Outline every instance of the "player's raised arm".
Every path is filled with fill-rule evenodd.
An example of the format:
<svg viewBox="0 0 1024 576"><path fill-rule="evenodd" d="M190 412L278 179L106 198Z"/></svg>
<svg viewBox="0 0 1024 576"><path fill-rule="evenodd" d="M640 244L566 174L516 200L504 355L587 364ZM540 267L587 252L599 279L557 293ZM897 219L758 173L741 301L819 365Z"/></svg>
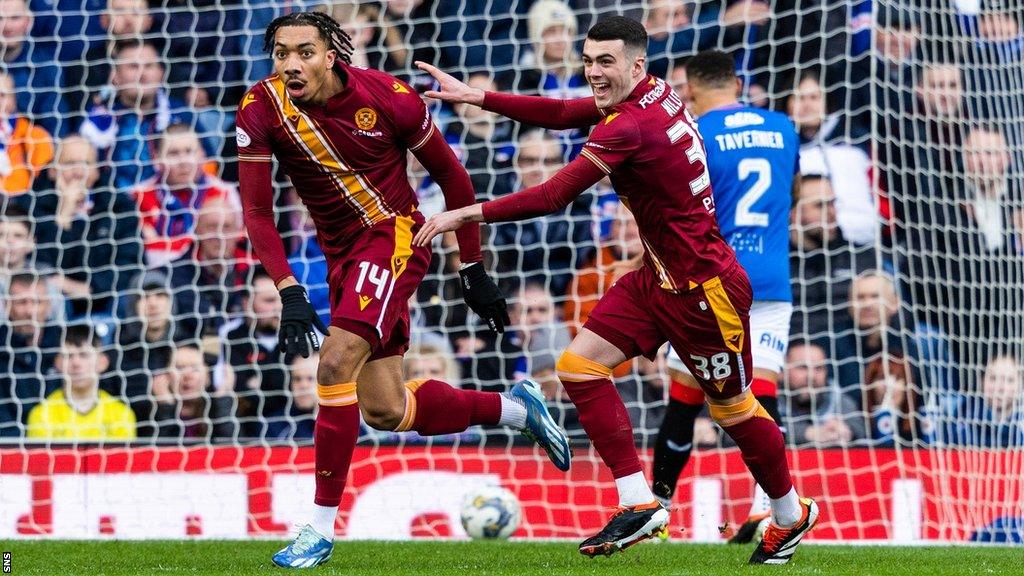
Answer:
<svg viewBox="0 0 1024 576"><path fill-rule="evenodd" d="M424 92L425 96L451 103L468 103L502 115L517 121L544 128L557 130L588 127L598 123L603 117L593 98L560 99L489 92L471 87L433 66L422 62L416 62L416 66L432 75L439 85L439 90L431 90Z"/></svg>
<svg viewBox="0 0 1024 576"><path fill-rule="evenodd" d="M324 334L328 331L311 305L304 287L299 284L292 273L274 217L274 196L271 171L271 149L267 141L258 110L257 96L251 91L238 108L236 137L239 150L239 190L243 206L243 216L250 241L254 251L280 291L282 307L279 335L279 351L309 357L310 344L314 351L319 349L319 338L313 330L314 325Z"/></svg>

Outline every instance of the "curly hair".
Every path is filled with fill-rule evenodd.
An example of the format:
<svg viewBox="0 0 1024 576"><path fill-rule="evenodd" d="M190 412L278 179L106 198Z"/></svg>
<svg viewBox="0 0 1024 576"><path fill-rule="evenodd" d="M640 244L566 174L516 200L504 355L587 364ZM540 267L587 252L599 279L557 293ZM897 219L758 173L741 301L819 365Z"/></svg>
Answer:
<svg viewBox="0 0 1024 576"><path fill-rule="evenodd" d="M276 33L281 27L290 26L311 26L317 29L321 38L327 45L328 49L336 51L339 57L347 64L351 64L351 56L354 49L350 35L345 32L334 18L322 12L297 12L278 17L270 23L266 31L263 50L270 52L274 44Z"/></svg>

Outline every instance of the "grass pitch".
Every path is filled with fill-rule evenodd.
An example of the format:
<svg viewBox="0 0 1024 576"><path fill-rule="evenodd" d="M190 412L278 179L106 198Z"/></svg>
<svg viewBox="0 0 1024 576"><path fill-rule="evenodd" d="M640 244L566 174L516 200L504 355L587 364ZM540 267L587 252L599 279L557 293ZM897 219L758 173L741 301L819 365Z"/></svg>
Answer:
<svg viewBox="0 0 1024 576"><path fill-rule="evenodd" d="M373 542L343 541L336 544L333 558L327 565L297 574L372 576L420 575L553 576L599 575L618 576L785 574L790 575L817 574L832 576L857 575L1021 574L1024 569L1024 548L931 547L887 547L803 545L788 566L747 566L750 547L674 543L642 544L614 557L589 559L579 556L575 543L493 542ZM104 541L8 541L0 544L4 552L12 552L11 575L89 576L190 574L197 575L288 574L272 565L269 557L283 545L279 542L175 541L132 542Z"/></svg>

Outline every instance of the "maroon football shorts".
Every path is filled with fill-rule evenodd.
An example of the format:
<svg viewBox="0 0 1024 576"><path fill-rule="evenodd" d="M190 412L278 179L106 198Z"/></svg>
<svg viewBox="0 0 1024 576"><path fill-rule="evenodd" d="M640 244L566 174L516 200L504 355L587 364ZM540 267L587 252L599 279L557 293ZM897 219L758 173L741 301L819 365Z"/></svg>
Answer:
<svg viewBox="0 0 1024 576"><path fill-rule="evenodd" d="M431 247L412 247L412 238L425 220L418 211L411 216L400 216L380 222L365 230L351 245L342 259L328 259L328 280L331 303L331 325L358 335L369 343L372 351L369 361L405 353L408 347L410 330L409 302L426 273L431 257Z"/></svg>
<svg viewBox="0 0 1024 576"><path fill-rule="evenodd" d="M752 374L749 327L749 311L753 299L748 276L738 263L722 274L682 292L675 293L662 289L655 273L647 266L627 274L617 281L599 301L584 326L620 349L630 358L641 355L653 360L662 345L668 340L709 397L723 399L736 396L749 386Z"/></svg>

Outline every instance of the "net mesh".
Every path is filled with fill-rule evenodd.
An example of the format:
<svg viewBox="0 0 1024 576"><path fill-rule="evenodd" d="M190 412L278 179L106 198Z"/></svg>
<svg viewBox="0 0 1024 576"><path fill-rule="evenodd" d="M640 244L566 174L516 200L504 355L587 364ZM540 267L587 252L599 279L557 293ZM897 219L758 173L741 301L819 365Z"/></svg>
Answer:
<svg viewBox="0 0 1024 576"><path fill-rule="evenodd" d="M483 1L335 3L325 7L354 37L353 64L389 71L421 89L431 83L412 63L428 61L479 86L557 97L588 96L578 51L586 29L604 14L641 18L650 33L649 70L681 87L681 63L696 50L719 47L735 57L746 101L789 113L801 133L804 188L791 217L792 341L820 347L828 373L826 386L811 393L792 388L793 369L820 366L802 356L789 368L779 396L798 490L823 502L822 539L1021 539L1024 416L1021 366L1024 209L1019 176L1022 135L1022 11L1013 2L715 1ZM284 363L275 351L277 309L272 282L255 275L238 204L234 112L247 87L272 71L262 35L273 17L315 4L253 1L152 2L75 0L11 2L1 4L0 182L5 189L0 278L4 292L0 384L0 535L161 537L277 535L304 518L311 495L315 362ZM550 406L575 442L577 456L571 476L555 475L543 456L501 428L430 439L363 429L338 528L349 537L457 536L460 498L477 485L500 482L517 492L527 514L520 535L578 537L602 525L615 493L554 374L555 360L636 249L611 185L605 181L559 214L486 228L487 263L512 301L513 332L496 339L461 302L455 241L444 238L412 303L413 345L404 365L408 376L432 375L467 388L504 392L515 378L530 374L544 385ZM470 174L479 200L493 198L543 180L578 153L586 132L539 132L475 110L432 104L434 119ZM110 362L99 387L135 416L127 434L101 443L32 431L32 410L62 385L54 359L69 325L94 325ZM720 431L704 423L704 440L681 481L673 521L695 539L718 540L720 523L744 520L753 488L742 461ZM298 278L325 319L329 311L324 258L300 201L281 174L276 183L278 224ZM666 404L668 377L662 360L638 360L616 371L616 384L630 412L638 446L649 455ZM444 208L440 190L413 161L409 177L427 216ZM179 194L161 178L180 173L197 194ZM187 130L195 131L204 159L189 156ZM76 139L79 133L99 152L94 160Z"/></svg>

